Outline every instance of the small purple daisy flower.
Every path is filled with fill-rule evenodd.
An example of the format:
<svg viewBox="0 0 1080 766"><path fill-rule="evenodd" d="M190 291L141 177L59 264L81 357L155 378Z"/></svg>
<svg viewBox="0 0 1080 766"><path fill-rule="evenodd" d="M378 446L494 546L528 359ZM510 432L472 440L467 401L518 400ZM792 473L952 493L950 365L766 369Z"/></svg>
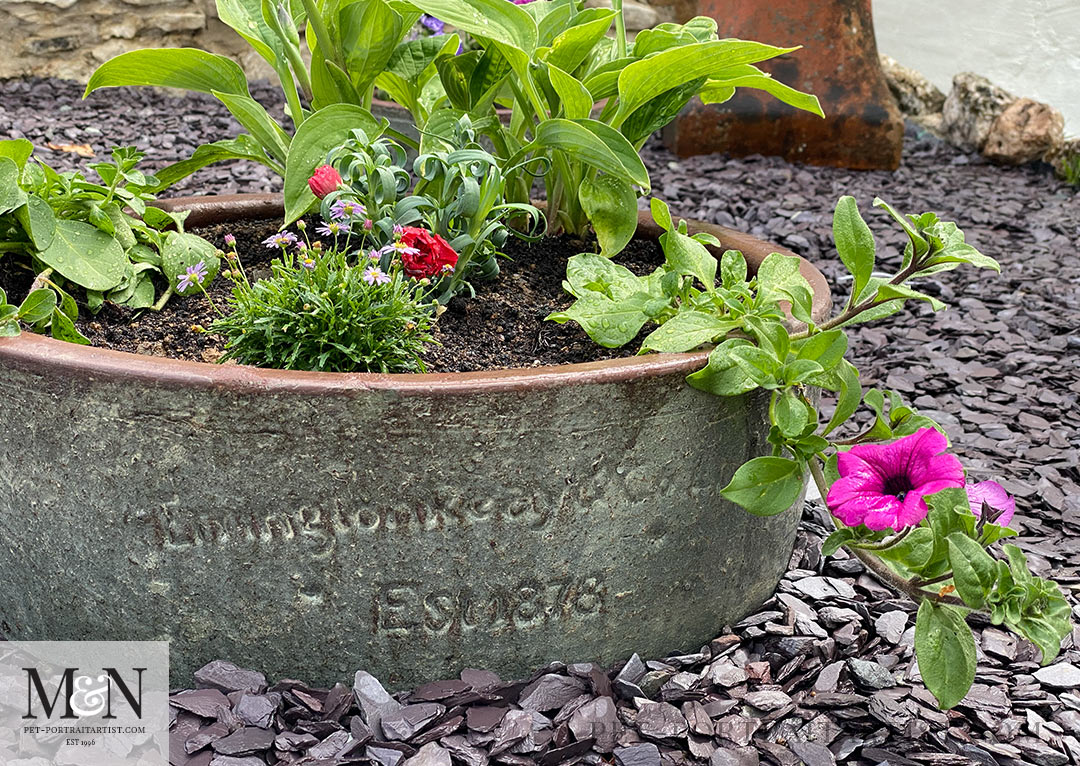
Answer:
<svg viewBox="0 0 1080 766"><path fill-rule="evenodd" d="M310 257L302 259L301 264L305 269L312 270L315 268L315 260Z"/></svg>
<svg viewBox="0 0 1080 766"><path fill-rule="evenodd" d="M362 278L368 285L382 284L386 284L391 281L390 277L377 266L371 266L362 272Z"/></svg>
<svg viewBox="0 0 1080 766"><path fill-rule="evenodd" d="M336 221L330 221L323 224L316 229L316 232L325 236L336 236L339 234L349 234L351 230L348 223Z"/></svg>
<svg viewBox="0 0 1080 766"><path fill-rule="evenodd" d="M224 236L224 241L227 246L232 247L236 246L236 238L233 234L229 233Z"/></svg>
<svg viewBox="0 0 1080 766"><path fill-rule="evenodd" d="M192 266L187 266L185 272L177 283L177 288L178 292L182 293L186 292L189 288L195 285L202 285L208 273L208 270L203 260Z"/></svg>
<svg viewBox="0 0 1080 766"><path fill-rule="evenodd" d="M277 247L284 249L297 243L298 239L293 233L287 232L278 232L265 239L262 243L264 246L271 249Z"/></svg>
<svg viewBox="0 0 1080 766"><path fill-rule="evenodd" d="M340 199L333 204L330 209L331 218L339 221L366 214L366 210L364 206L353 200Z"/></svg>

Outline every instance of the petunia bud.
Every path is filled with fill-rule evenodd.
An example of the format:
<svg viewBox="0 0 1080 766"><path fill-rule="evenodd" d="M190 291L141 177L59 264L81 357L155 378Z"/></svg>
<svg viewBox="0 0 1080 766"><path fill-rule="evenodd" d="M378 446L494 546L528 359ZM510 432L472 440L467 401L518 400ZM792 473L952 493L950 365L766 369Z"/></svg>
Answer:
<svg viewBox="0 0 1080 766"><path fill-rule="evenodd" d="M315 170L313 174L308 180L309 187L314 195L320 199L324 198L342 185L343 181L340 175L336 169L329 165L322 165Z"/></svg>

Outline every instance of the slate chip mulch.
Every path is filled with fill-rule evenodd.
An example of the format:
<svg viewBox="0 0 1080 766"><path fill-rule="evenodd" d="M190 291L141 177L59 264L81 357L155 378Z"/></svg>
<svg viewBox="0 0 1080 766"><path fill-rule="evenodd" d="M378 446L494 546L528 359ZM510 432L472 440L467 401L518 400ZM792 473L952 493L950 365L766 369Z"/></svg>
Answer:
<svg viewBox="0 0 1080 766"><path fill-rule="evenodd" d="M822 560L820 506L810 502L804 514L792 563L772 600L703 647L671 647L682 653L668 658L631 657L615 668L553 664L520 683L478 669L391 695L368 673L325 690L265 677L218 661L196 673L195 688L172 695L171 762L177 766L261 766L269 764L408 766L600 766L710 766L872 764L907 766L966 764L1080 764L1080 629L1074 630L1055 664L1042 668L1034 647L985 623L976 623L980 663L973 691L953 711L939 712L920 681L912 653L914 607L868 575L859 561L842 554ZM684 217L719 222L770 239L814 260L836 286L845 284L831 245L831 210L839 194L855 194L878 238L881 264L896 264L902 239L869 204L877 194L907 213L933 210L958 223L972 243L1002 263L1002 277L963 269L924 280L921 288L951 304L949 311L933 316L924 306L851 333L854 356L867 384L894 389L946 426L973 479L996 478L1018 497L1019 542L1034 569L1062 583L1079 619L1080 563L1080 196L1039 167L997 168L909 128L902 167L896 172L857 172L792 165L771 157L676 159L654 141L644 150L656 193ZM151 166L179 159L204 140L218 140L237 128L210 97L179 98L148 90L101 91L80 102L81 86L53 79L0 81L0 137L28 136L38 144L87 143L100 155L114 143L132 143L149 152ZM176 188L175 193L270 191L278 182L263 168L239 163L208 169ZM269 105L279 102L274 88L258 83L252 93ZM88 161L62 151L50 156L63 169Z"/></svg>

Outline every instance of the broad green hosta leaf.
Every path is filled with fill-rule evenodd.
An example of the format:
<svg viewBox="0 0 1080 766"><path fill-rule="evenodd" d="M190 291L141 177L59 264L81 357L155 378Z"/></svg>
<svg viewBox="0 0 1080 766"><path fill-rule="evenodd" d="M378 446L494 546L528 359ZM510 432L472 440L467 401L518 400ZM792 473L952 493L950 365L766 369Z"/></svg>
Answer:
<svg viewBox="0 0 1080 766"><path fill-rule="evenodd" d="M620 130L635 146L639 145L652 134L670 123L674 120L700 88L704 78L697 78L665 92L641 106L631 114L621 126Z"/></svg>
<svg viewBox="0 0 1080 766"><path fill-rule="evenodd" d="M772 516L787 510L798 500L803 488L803 469L797 461L779 457L758 457L747 462L738 469L729 484L720 491L727 500L735 503L754 515L763 516Z"/></svg>
<svg viewBox="0 0 1080 766"><path fill-rule="evenodd" d="M567 28L556 36L546 57L547 62L554 65L567 72L573 73L582 63L594 47L605 35L611 26L615 17L615 11L608 9L596 8L583 11L574 19L574 26Z"/></svg>
<svg viewBox="0 0 1080 766"><path fill-rule="evenodd" d="M520 6L506 0L417 0L411 3L424 12L442 20L453 27L467 32L472 35L511 46L529 55L535 50L538 38L537 25L532 16Z"/></svg>
<svg viewBox="0 0 1080 766"><path fill-rule="evenodd" d="M142 85L184 89L212 94L215 90L224 93L247 95L248 91L247 80L240 66L226 57L190 48L136 50L121 54L102 64L91 76L87 84L84 97L99 88Z"/></svg>
<svg viewBox="0 0 1080 766"><path fill-rule="evenodd" d="M39 259L58 273L85 288L92 290L105 291L113 288L122 280L130 263L122 248L112 237L89 224L78 221L61 219L57 221L55 232L50 246L36 254Z"/></svg>
<svg viewBox="0 0 1080 766"><path fill-rule="evenodd" d="M263 148L268 154L280 163L284 165L291 138L269 114L263 106L249 96L214 91L213 95L219 99L237 120Z"/></svg>
<svg viewBox="0 0 1080 766"><path fill-rule="evenodd" d="M854 279L849 305L854 305L871 278L875 263L876 246L873 234L860 214L856 200L850 196L842 196L835 207L833 219L833 233L835 245L841 260Z"/></svg>
<svg viewBox="0 0 1080 766"><path fill-rule="evenodd" d="M409 109L418 125L426 123L426 113L422 106L421 95L426 84L436 73L434 62L438 56L456 54L459 43L458 35L440 35L402 42L396 47L385 69L376 79L376 85L389 93L393 100Z"/></svg>
<svg viewBox="0 0 1080 766"><path fill-rule="evenodd" d="M206 166L219 162L234 160L248 160L264 165L280 175L284 175L285 170L283 166L269 157L254 139L246 134L241 134L234 139L227 139L198 147L189 158L165 167L154 174L157 182L149 191L156 193L162 191Z"/></svg>
<svg viewBox="0 0 1080 766"><path fill-rule="evenodd" d="M543 121L538 125L532 146L539 148L561 150L592 167L647 189L649 185L648 175L638 154L622 135L608 126L593 120L569 120L557 118Z"/></svg>
<svg viewBox="0 0 1080 766"><path fill-rule="evenodd" d="M358 91L365 92L389 62L401 37L403 20L401 16L382 0L365 0L344 5L339 12L339 31L351 82Z"/></svg>
<svg viewBox="0 0 1080 766"><path fill-rule="evenodd" d="M272 67L276 68L278 61L283 55L282 43L263 16L262 0L217 0L216 7L218 18L245 39Z"/></svg>
<svg viewBox="0 0 1080 766"><path fill-rule="evenodd" d="M610 258L620 253L636 232L638 220L635 191L625 180L609 175L602 175L594 180L588 177L582 180L578 190L579 200L597 236L603 256Z"/></svg>
<svg viewBox="0 0 1080 766"><path fill-rule="evenodd" d="M612 124L618 127L638 108L658 95L688 82L736 65L759 62L792 52L799 48L780 48L755 42L736 40L716 40L665 50L650 57L627 65L621 72L618 80L619 106Z"/></svg>
<svg viewBox="0 0 1080 766"><path fill-rule="evenodd" d="M680 353L692 350L702 345L713 343L738 327L738 322L722 319L714 314L690 310L681 312L667 321L653 332L644 340L641 350L674 353Z"/></svg>
<svg viewBox="0 0 1080 766"><path fill-rule="evenodd" d="M762 90L781 101L795 108L824 117L824 113L816 96L795 89L775 79L770 75L751 65L739 68L743 72L730 74L720 73L708 79L699 95L703 103L722 103L728 99L735 88L744 87Z"/></svg>
<svg viewBox="0 0 1080 766"><path fill-rule="evenodd" d="M974 681L977 661L974 639L960 610L956 607L924 600L920 606L917 615L915 637L915 649L920 673L927 688L935 697L942 709L950 709L963 699Z"/></svg>
<svg viewBox="0 0 1080 766"><path fill-rule="evenodd" d="M623 57L602 64L591 70L582 82L596 101L614 96L618 91L618 84L621 73L624 68L638 59L632 57Z"/></svg>
<svg viewBox="0 0 1080 766"><path fill-rule="evenodd" d="M336 104L316 111L303 122L293 138L286 165L284 187L285 221L286 226L303 216L318 200L310 190L307 182L316 168L325 162L329 151L345 142L353 129L360 129L373 141L381 132L381 127L368 110L349 104Z"/></svg>
<svg viewBox="0 0 1080 766"><path fill-rule="evenodd" d="M556 66L548 63L548 74L551 85L560 99L562 110L562 116L568 119L577 119L588 118L594 103L591 94L579 81Z"/></svg>

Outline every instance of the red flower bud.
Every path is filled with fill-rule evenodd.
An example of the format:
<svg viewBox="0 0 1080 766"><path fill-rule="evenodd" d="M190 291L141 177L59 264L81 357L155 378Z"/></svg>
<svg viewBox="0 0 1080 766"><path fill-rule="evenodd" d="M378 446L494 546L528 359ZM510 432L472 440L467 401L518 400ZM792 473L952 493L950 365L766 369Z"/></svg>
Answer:
<svg viewBox="0 0 1080 766"><path fill-rule="evenodd" d="M320 199L322 199L332 192L336 190L342 185L343 181L340 175L336 169L329 165L322 165L315 170L313 174L308 180L308 184L313 194Z"/></svg>
<svg viewBox="0 0 1080 766"><path fill-rule="evenodd" d="M453 270L458 260L458 255L443 238L424 229L416 227L405 227L400 240L409 248L415 248L417 252L413 253L404 252L401 256L404 272L413 279L433 278L443 276Z"/></svg>

